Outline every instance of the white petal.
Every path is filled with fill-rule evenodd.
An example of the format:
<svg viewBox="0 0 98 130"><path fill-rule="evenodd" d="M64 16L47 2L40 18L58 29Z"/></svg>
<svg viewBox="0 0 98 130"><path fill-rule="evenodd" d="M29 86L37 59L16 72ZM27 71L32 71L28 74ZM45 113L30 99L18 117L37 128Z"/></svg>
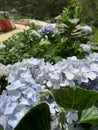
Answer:
<svg viewBox="0 0 98 130"><path fill-rule="evenodd" d="M69 84L68 80L66 80L61 82L60 81L60 86L63 87L70 85Z"/></svg>
<svg viewBox="0 0 98 130"><path fill-rule="evenodd" d="M93 63L89 65L91 66L90 67L91 71L95 71L98 72L98 64Z"/></svg>
<svg viewBox="0 0 98 130"><path fill-rule="evenodd" d="M20 77L25 78L31 78L33 76L28 72L24 72L26 73L22 73L20 76Z"/></svg>
<svg viewBox="0 0 98 130"><path fill-rule="evenodd" d="M89 81L89 79L87 78L83 78L82 77L81 82L88 83Z"/></svg>
<svg viewBox="0 0 98 130"><path fill-rule="evenodd" d="M15 109L16 112L21 112L25 114L28 110L29 109L28 106L24 105L19 103L19 105L18 103Z"/></svg>
<svg viewBox="0 0 98 130"><path fill-rule="evenodd" d="M14 81L15 79L15 77L11 72L8 77L8 82L10 83Z"/></svg>
<svg viewBox="0 0 98 130"><path fill-rule="evenodd" d="M0 115L0 123L4 128L5 130L7 122L7 117L3 115Z"/></svg>
<svg viewBox="0 0 98 130"><path fill-rule="evenodd" d="M72 124L73 122L71 117L67 118L67 123Z"/></svg>
<svg viewBox="0 0 98 130"><path fill-rule="evenodd" d="M53 82L49 81L45 84L50 88L52 87L52 83Z"/></svg>
<svg viewBox="0 0 98 130"><path fill-rule="evenodd" d="M36 84L35 80L33 78L27 77L26 76L25 81L32 84Z"/></svg>
<svg viewBox="0 0 98 130"><path fill-rule="evenodd" d="M29 101L27 99L23 98L20 99L20 104L26 105L30 105Z"/></svg>
<svg viewBox="0 0 98 130"><path fill-rule="evenodd" d="M14 128L18 123L18 120L8 120L8 124Z"/></svg>
<svg viewBox="0 0 98 130"><path fill-rule="evenodd" d="M28 97L26 98L31 98L33 94L36 94L36 92L33 88L29 88L29 87L23 91L21 92L26 96Z"/></svg>
<svg viewBox="0 0 98 130"><path fill-rule="evenodd" d="M9 90L15 90L19 88L23 88L27 85L21 83L18 79L17 81L13 82L12 84L7 86L6 89Z"/></svg>
<svg viewBox="0 0 98 130"><path fill-rule="evenodd" d="M90 78L92 80L96 79L96 74L93 72L89 72L88 74L88 78Z"/></svg>
<svg viewBox="0 0 98 130"><path fill-rule="evenodd" d="M74 68L70 71L75 74L78 73L79 73L80 70L78 68Z"/></svg>
<svg viewBox="0 0 98 130"><path fill-rule="evenodd" d="M21 93L17 90L13 90L15 91L8 91L9 96L11 101L15 101L19 99L21 95Z"/></svg>
<svg viewBox="0 0 98 130"><path fill-rule="evenodd" d="M78 114L79 113L76 112L72 113L72 117L74 121L77 121L78 119Z"/></svg>
<svg viewBox="0 0 98 130"><path fill-rule="evenodd" d="M54 79L55 77L53 73L50 73L48 74L50 79Z"/></svg>
<svg viewBox="0 0 98 130"><path fill-rule="evenodd" d="M14 110L17 105L17 103L7 103L5 109L4 115L5 113L5 115L12 114Z"/></svg>
<svg viewBox="0 0 98 130"><path fill-rule="evenodd" d="M69 80L73 80L74 79L74 75L72 73L68 72L65 73L67 79Z"/></svg>
<svg viewBox="0 0 98 130"><path fill-rule="evenodd" d="M35 58L30 58L28 61L28 63L34 65L38 65L40 62L41 61Z"/></svg>
<svg viewBox="0 0 98 130"><path fill-rule="evenodd" d="M16 117L18 121L22 119L22 118L25 114L21 112L19 112L15 114L15 118Z"/></svg>
<svg viewBox="0 0 98 130"><path fill-rule="evenodd" d="M82 72L89 72L90 70L88 66L86 65L84 66L82 66L81 69Z"/></svg>

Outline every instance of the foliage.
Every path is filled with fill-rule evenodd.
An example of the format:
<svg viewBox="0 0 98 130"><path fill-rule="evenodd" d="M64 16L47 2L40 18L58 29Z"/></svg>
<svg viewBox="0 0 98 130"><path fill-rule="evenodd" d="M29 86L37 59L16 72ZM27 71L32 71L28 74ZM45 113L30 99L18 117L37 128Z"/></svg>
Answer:
<svg viewBox="0 0 98 130"><path fill-rule="evenodd" d="M45 44L41 46L37 47L37 46L32 48L30 51L30 54L37 58L41 58L42 55L44 59L46 60L44 61L50 61L54 63L62 58L66 58L66 57L75 55L76 56L79 58L83 58L85 55L82 48L80 46L81 41L79 40L85 35L81 33L81 28L77 29L78 24L79 26L80 19L78 18L81 11L81 7L76 7L74 1L71 1L70 6L64 9L59 20L58 19L57 26L58 32L56 33L50 32L48 31L40 34L42 34L42 39L47 40L51 43L47 45ZM46 28L45 26L41 31L45 30ZM50 50L47 49L50 48Z"/></svg>
<svg viewBox="0 0 98 130"><path fill-rule="evenodd" d="M91 107L82 111L81 117L79 121L79 123L84 123L82 122L86 123L97 124L98 122L98 107L94 106L91 106Z"/></svg>
<svg viewBox="0 0 98 130"><path fill-rule="evenodd" d="M91 0L76 0L77 4L82 6L83 8L83 10L81 16L83 20L84 18L84 22L85 22L90 25L92 25L98 27L98 21L97 23L98 15L98 1L94 0L93 1Z"/></svg>
<svg viewBox="0 0 98 130"><path fill-rule="evenodd" d="M30 28L31 29L38 31L41 27L40 26L33 23L28 23L28 25Z"/></svg>
<svg viewBox="0 0 98 130"><path fill-rule="evenodd" d="M77 28L77 27L80 23L81 19L79 17L81 11L81 7L76 7L74 1L72 0L68 8L64 8L64 9L59 20L58 20L56 28L55 29L52 25L48 25L41 28L37 26L33 25L30 25L31 29L25 31L21 33L14 35L6 41L3 43L7 46L5 48L1 49L0 54L0 62L4 64L12 64L16 62L30 57L43 58L47 61L54 63L62 59L62 58L66 58L69 56L78 56L76 57L81 58L86 55L85 54L80 46L81 42L81 38L85 38L88 34L90 28L86 30L86 34L84 34L83 30ZM28 130L28 129L33 130L37 129L40 130L50 130L50 124L51 120L49 106L46 102L44 103L43 104L44 99L45 101L49 100L49 102L54 101L59 106L60 110L60 122L59 124L62 130L67 128L65 127L81 125L82 126L87 130L87 129L91 129L95 130L96 125L98 121L98 92L90 90L83 89L79 87L73 86L66 86L69 88L52 89L52 86L48 91L42 92L41 92L39 96L42 101L42 103L36 106L31 108L29 112L21 119L19 123L15 128L15 130L23 130L21 129ZM90 80L88 81L93 80L97 77L96 73L93 73L95 65L97 64L92 63L91 69L93 69L91 73L87 72L88 70L85 73L85 70L89 68L87 65L82 66L81 70L83 70L81 72L87 76L84 77ZM66 79L69 78L69 82L71 81L70 78L74 79L74 75L70 73L66 73L66 76L64 75ZM20 75L25 77L24 78L24 79L28 77L27 82L30 77L28 78L30 72L23 74ZM0 85L3 86L3 79L5 83L5 77L2 77L0 81ZM36 64L36 73L37 71L41 77L41 73L40 70ZM21 87L21 82L16 83L16 89L20 85ZM11 90L11 87L13 88L14 85L10 86L7 86L7 89ZM40 79L37 73L37 80ZM89 128L86 127L85 125L89 124ZM2 126L0 126L0 130L3 130ZM32 81L30 78L30 86ZM28 70L26 68L21 71L26 70ZM35 59L35 65L37 61ZM95 126L90 126L93 124ZM33 74L33 70L32 68L32 72ZM12 76L14 75L9 75ZM52 79L53 81L53 76Z"/></svg>
<svg viewBox="0 0 98 130"><path fill-rule="evenodd" d="M10 11L17 10L17 14L21 15L22 17L26 17L40 19L44 19L46 16L46 18L48 17L52 17L53 19L53 17L58 15L60 11L61 12L63 8L63 7L68 5L69 2L66 0L57 0L59 1L51 0L45 0L41 1L41 5L40 2L40 0L15 0L16 1L10 0L5 0L2 2L0 2L0 5L2 5L1 10L7 10L13 14L14 16L14 13Z"/></svg>
<svg viewBox="0 0 98 130"><path fill-rule="evenodd" d="M64 89L54 90L52 91L56 101L59 105L60 106L66 109L67 110L78 110L80 112L84 109L86 109L92 106L98 98L98 94L97 92L89 91L88 91L84 89L82 89L78 87L72 87L68 89ZM91 98L91 100L88 99ZM66 99L68 100L63 100ZM85 102L86 104L83 103ZM83 94L83 98L82 96Z"/></svg>
<svg viewBox="0 0 98 130"><path fill-rule="evenodd" d="M28 58L31 56L26 52L28 52L32 45L33 44L38 44L40 40L40 35L34 30L28 30L23 32L22 32L12 36L12 37L5 41L4 44L7 46L3 49L2 50L1 52L0 50L0 62L4 64L12 64L18 61L20 61L26 58Z"/></svg>
<svg viewBox="0 0 98 130"><path fill-rule="evenodd" d="M58 18L58 23L57 25L59 29L61 36L64 37L69 38L66 40L71 41L79 41L83 35L81 33L82 29L81 31L80 23L81 21L80 16L82 9L82 7L80 6L76 6L75 1L73 0L69 3L71 4L66 8L63 9L65 10L63 10L61 15L59 19Z"/></svg>
<svg viewBox="0 0 98 130"><path fill-rule="evenodd" d="M92 44L91 43L92 52L98 52L98 28L97 28L93 26L92 25L93 33L93 34L89 36L89 38Z"/></svg>
<svg viewBox="0 0 98 130"><path fill-rule="evenodd" d="M0 13L0 19L4 19L5 18L4 14Z"/></svg>
<svg viewBox="0 0 98 130"><path fill-rule="evenodd" d="M20 17L25 18L23 17L28 18L28 17L31 18L43 19L43 20L51 18L54 19L54 17L60 14L63 8L63 7L67 7L69 4L71 0L67 1L69 0L56 0L58 1L52 0L45 0L41 1L41 7L40 4L40 0L14 0L16 1L10 0L4 0L0 2L1 7L0 10L3 11L1 10L6 10L10 12L13 16L13 17L17 17L18 14L18 18ZM83 21L90 25L92 24L97 27L98 27L98 21L97 23L98 15L98 1L96 0L75 0L77 5L81 5L83 7L83 11L82 12L81 17ZM16 10L15 12L12 10Z"/></svg>
<svg viewBox="0 0 98 130"><path fill-rule="evenodd" d="M97 45L98 43L98 28L95 28L95 31L93 35L94 40L96 43Z"/></svg>
<svg viewBox="0 0 98 130"><path fill-rule="evenodd" d="M85 56L85 52L83 50L80 46L81 42L81 38L83 39L84 35L85 36L80 28L78 30L77 26L78 26L80 22L79 15L81 11L81 7L76 7L76 6L73 0L72 0L69 7L63 9L61 16L56 25L56 27L52 26L53 25L48 24L44 26L39 30L37 29L41 28L32 24L31 26L30 24L31 29L25 31L21 33L19 33L13 36L4 42L4 43L6 46L7 47L1 50L3 51L0 51L0 62L4 64L12 64L18 61L20 61L26 58L32 57L32 56L36 58L44 58L45 61L47 61L55 63L63 58L65 58L69 56L77 56L78 58L82 58ZM32 30L33 27L36 30ZM49 43L50 44L45 44L45 43Z"/></svg>

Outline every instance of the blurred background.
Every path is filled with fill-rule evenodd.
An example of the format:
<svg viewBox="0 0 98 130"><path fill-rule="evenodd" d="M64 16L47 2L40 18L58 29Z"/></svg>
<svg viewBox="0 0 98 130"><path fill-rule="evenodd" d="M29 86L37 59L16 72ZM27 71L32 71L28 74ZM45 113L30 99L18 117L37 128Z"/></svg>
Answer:
<svg viewBox="0 0 98 130"><path fill-rule="evenodd" d="M2 0L4 1L0 1L0 12L4 11L4 14L8 12L10 12L8 13L14 16L12 17L19 18L27 18L38 19L47 21L48 20L53 20L54 18L55 17L60 14L63 8L69 5L70 1L71 0L56 0L58 1L52 0L13 0L15 1L11 0ZM91 24L96 27L98 27L98 1L96 0L76 0L76 3L77 5L81 5L83 9L82 12L82 19L85 23L90 24ZM3 17L1 12L1 15L0 17Z"/></svg>
<svg viewBox="0 0 98 130"><path fill-rule="evenodd" d="M30 19L35 19L42 20L48 22L55 22L55 17L56 17L62 12L63 8L68 6L70 2L70 0L37 0L2 0L4 1L0 1L0 19L4 18L23 19L25 18ZM82 6L81 21L92 27L94 34L94 38L98 43L98 0L75 0L76 4Z"/></svg>

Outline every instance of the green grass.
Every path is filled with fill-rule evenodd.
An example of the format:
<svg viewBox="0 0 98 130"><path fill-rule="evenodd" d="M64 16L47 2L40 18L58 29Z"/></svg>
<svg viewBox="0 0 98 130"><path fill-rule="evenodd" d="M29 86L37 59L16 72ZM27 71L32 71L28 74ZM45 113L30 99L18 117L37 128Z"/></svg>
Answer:
<svg viewBox="0 0 98 130"><path fill-rule="evenodd" d="M98 43L98 29L97 28L94 35L97 45Z"/></svg>

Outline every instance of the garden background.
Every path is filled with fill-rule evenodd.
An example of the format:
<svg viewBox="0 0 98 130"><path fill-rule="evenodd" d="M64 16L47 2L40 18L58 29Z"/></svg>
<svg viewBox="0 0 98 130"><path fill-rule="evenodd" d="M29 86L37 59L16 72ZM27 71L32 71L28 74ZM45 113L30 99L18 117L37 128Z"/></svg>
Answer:
<svg viewBox="0 0 98 130"><path fill-rule="evenodd" d="M97 20L98 18L97 14L98 2L96 1L86 0L77 1L73 0L69 1L60 0L56 1L52 0L46 0L41 1L27 0L5 0L0 3L1 7L0 18L3 20L9 19L13 19L14 22L23 23L22 19L23 20L34 19L42 20L47 22L44 26L33 23L28 22L25 26L30 28L18 33L9 38L0 44L0 130L98 130L98 28ZM6 33L8 32L0 32L2 33ZM16 28L12 29L15 30Z"/></svg>

